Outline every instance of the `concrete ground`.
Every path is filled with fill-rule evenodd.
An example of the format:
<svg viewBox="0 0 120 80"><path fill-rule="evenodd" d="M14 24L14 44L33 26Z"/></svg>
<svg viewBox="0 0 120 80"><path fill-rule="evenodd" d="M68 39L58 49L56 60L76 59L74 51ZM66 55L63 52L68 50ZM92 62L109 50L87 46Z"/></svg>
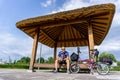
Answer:
<svg viewBox="0 0 120 80"><path fill-rule="evenodd" d="M28 70L24 70L10 69L0 69L0 80L120 80L120 72L110 72L110 74L108 75L99 75L96 73L93 75L86 73L68 74L65 72L54 73L50 70L38 70L35 72L29 72Z"/></svg>

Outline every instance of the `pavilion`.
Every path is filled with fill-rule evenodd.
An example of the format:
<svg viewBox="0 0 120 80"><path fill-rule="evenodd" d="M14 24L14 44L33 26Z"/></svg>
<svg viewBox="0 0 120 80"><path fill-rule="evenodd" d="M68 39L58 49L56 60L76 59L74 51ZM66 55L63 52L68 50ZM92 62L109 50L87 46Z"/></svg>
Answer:
<svg viewBox="0 0 120 80"><path fill-rule="evenodd" d="M34 69L35 65L36 54L38 42L40 42L52 48L54 48L54 61L56 58L56 51L57 47L65 46L66 47L71 47L84 46L88 46L89 48L89 58L91 58L90 56L94 47L94 45L100 45L104 39L108 32L110 28L115 11L115 5L110 3L108 4L104 4L87 7L85 7L78 9L68 11L60 12L53 14L31 18L17 22L16 24L17 28L18 28L28 35L34 39L33 45L31 58L30 65L29 69L32 70Z"/></svg>

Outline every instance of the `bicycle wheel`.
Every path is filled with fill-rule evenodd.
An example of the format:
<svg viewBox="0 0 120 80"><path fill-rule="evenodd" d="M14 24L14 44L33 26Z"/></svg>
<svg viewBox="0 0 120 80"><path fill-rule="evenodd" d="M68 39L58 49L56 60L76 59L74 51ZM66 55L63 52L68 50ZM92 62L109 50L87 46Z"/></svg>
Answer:
<svg viewBox="0 0 120 80"><path fill-rule="evenodd" d="M79 64L77 62L73 62L70 66L70 72L73 73L78 73L80 69Z"/></svg>
<svg viewBox="0 0 120 80"><path fill-rule="evenodd" d="M97 72L101 75L105 75L109 73L109 66L106 64L100 63L102 64L98 64L97 68Z"/></svg>

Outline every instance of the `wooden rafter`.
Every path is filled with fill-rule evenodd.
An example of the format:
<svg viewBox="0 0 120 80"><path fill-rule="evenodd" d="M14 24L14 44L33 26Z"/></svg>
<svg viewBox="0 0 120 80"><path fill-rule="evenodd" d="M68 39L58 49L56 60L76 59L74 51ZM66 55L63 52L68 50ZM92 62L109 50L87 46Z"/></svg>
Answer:
<svg viewBox="0 0 120 80"><path fill-rule="evenodd" d="M53 42L55 43L55 41L49 36L47 35L49 34L47 34L42 30L39 31L42 33L49 39Z"/></svg>
<svg viewBox="0 0 120 80"><path fill-rule="evenodd" d="M70 21L61 21L57 23L54 23L46 24L42 27L40 28L43 29L48 28L57 27L62 26L60 27L72 24L74 24L86 22L86 20L72 20Z"/></svg>
<svg viewBox="0 0 120 80"><path fill-rule="evenodd" d="M64 40L66 39L62 40L58 40L57 42L68 42L81 41L87 41L87 38L78 38L76 39L70 39Z"/></svg>

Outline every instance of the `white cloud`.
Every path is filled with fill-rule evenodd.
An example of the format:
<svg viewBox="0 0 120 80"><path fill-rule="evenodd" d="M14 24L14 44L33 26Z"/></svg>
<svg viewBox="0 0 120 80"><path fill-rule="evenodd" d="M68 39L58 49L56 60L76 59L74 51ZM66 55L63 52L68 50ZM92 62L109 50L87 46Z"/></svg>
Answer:
<svg viewBox="0 0 120 80"><path fill-rule="evenodd" d="M94 47L98 49L100 53L105 52L113 54L116 58L118 60L120 60L120 54L119 56L120 48L120 38L116 38L112 37L111 39L103 41L103 42L100 46L96 46Z"/></svg>
<svg viewBox="0 0 120 80"><path fill-rule="evenodd" d="M9 55L12 59L12 60L20 58L24 56L28 56L31 57L33 44L33 39L28 37L24 38L26 37L20 38L22 37L18 37L10 33L6 33L2 34L1 32L0 37L0 41L1 39L0 44L0 57L1 55L0 60L1 58L5 61L7 60L8 62L8 59ZM53 57L53 49L47 46L43 45L42 46L42 54L41 52L43 58L44 57L46 59L51 56ZM40 53L40 44L38 44L37 54L36 58L38 58Z"/></svg>
<svg viewBox="0 0 120 80"><path fill-rule="evenodd" d="M30 38L24 39L26 38L22 39L24 38L19 38L11 34L8 33L4 34L6 33L2 34L1 32L0 37L0 41L1 39L0 44L0 53L3 54L4 54L4 53L9 55L18 54L23 56L28 55L30 54L28 53L31 53L32 40Z"/></svg>
<svg viewBox="0 0 120 80"><path fill-rule="evenodd" d="M119 0L90 0L90 2L88 3L96 5L97 4L101 4L110 3L114 3L118 1Z"/></svg>
<svg viewBox="0 0 120 80"><path fill-rule="evenodd" d="M61 8L60 8L56 11L52 11L52 13L57 13L58 12L70 10L78 8L85 7L89 5L89 3L81 1L82 0L66 0L68 1L64 3Z"/></svg>
<svg viewBox="0 0 120 80"><path fill-rule="evenodd" d="M120 12L116 12L114 16L113 22L112 23L113 25L112 26L117 28L118 27L120 26L120 20L119 22L120 18Z"/></svg>
<svg viewBox="0 0 120 80"><path fill-rule="evenodd" d="M106 41L103 42L100 46L96 46L96 49L97 47L100 51L104 52L102 51L120 51L120 38L115 38L117 39L111 38L113 39L110 39Z"/></svg>
<svg viewBox="0 0 120 80"><path fill-rule="evenodd" d="M55 0L46 0L46 2L45 3L41 3L41 4L43 7L47 7L55 3L57 1Z"/></svg>
<svg viewBox="0 0 120 80"><path fill-rule="evenodd" d="M84 7L90 5L88 3L84 2L83 2L80 0L70 0L64 4L63 5L61 9L60 10L62 11L67 10L71 10L72 9Z"/></svg>

